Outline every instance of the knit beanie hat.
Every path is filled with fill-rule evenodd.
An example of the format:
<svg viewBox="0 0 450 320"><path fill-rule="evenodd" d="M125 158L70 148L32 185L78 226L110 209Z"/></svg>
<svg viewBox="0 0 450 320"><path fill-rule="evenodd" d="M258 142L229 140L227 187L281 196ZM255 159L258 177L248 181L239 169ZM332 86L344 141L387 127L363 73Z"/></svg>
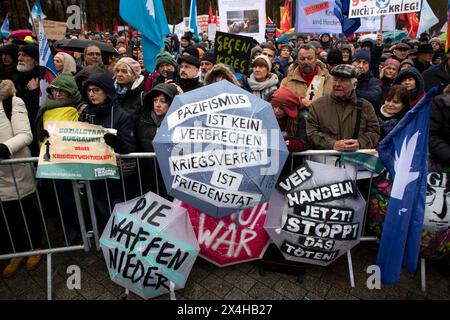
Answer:
<svg viewBox="0 0 450 320"><path fill-rule="evenodd" d="M256 62L256 61L261 59L267 64L268 68L268 69L270 72L272 68L272 64L268 57L266 55L262 55L262 54L260 55L255 58L254 59L252 63L252 67Z"/></svg>
<svg viewBox="0 0 450 320"><path fill-rule="evenodd" d="M23 46L19 49L19 52L22 52L34 59L38 64L39 62L39 49L37 45L32 44L28 44Z"/></svg>
<svg viewBox="0 0 450 320"><path fill-rule="evenodd" d="M121 58L117 63L117 64L122 63L126 64L128 66L132 69L136 77L138 77L139 76L141 72L141 68L139 62L129 57L123 57L125 58Z"/></svg>
<svg viewBox="0 0 450 320"><path fill-rule="evenodd" d="M259 46L254 46L251 50L251 58L253 59L256 53L257 52L262 53L263 49Z"/></svg>
<svg viewBox="0 0 450 320"><path fill-rule="evenodd" d="M359 60L364 60L368 62L370 65L371 60L371 56L370 51L369 51L365 49L358 49L355 53L352 58L352 62Z"/></svg>
<svg viewBox="0 0 450 320"><path fill-rule="evenodd" d="M199 59L199 53L197 49L193 46L189 46L185 48L183 52L195 57L195 58Z"/></svg>
<svg viewBox="0 0 450 320"><path fill-rule="evenodd" d="M296 118L298 115L299 99L292 91L285 87L281 87L273 93L271 100L271 104L278 107L282 107L288 117L292 118Z"/></svg>
<svg viewBox="0 0 450 320"><path fill-rule="evenodd" d="M394 65L397 69L398 71L400 68L400 62L397 60L392 58L388 58L384 63L384 66L390 65Z"/></svg>
<svg viewBox="0 0 450 320"><path fill-rule="evenodd" d="M208 61L214 64L215 63L214 56L214 52L211 50L208 51L202 56L201 61Z"/></svg>
<svg viewBox="0 0 450 320"><path fill-rule="evenodd" d="M163 51L156 56L156 68L158 68L162 63L166 63L170 64L176 68L178 65L177 63L170 53L166 51Z"/></svg>

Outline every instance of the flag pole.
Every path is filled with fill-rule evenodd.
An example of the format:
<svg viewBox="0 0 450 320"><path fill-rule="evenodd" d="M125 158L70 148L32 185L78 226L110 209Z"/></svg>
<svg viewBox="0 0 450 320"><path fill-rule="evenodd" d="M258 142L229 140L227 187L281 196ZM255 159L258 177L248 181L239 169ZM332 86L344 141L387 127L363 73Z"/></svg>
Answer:
<svg viewBox="0 0 450 320"><path fill-rule="evenodd" d="M35 29L34 26L33 18L32 18L30 5L29 4L29 0L26 0L26 3L29 14L29 16L31 20L32 30L34 34L38 34L37 33L34 29Z"/></svg>
<svg viewBox="0 0 450 320"><path fill-rule="evenodd" d="M382 33L383 29L383 25L384 15L381 15L380 18L380 25L379 32Z"/></svg>

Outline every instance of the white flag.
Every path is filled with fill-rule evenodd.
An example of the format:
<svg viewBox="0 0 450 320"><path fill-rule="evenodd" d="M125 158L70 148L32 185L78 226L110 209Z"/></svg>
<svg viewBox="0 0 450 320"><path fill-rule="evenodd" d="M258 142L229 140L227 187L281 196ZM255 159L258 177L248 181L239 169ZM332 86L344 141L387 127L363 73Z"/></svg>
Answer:
<svg viewBox="0 0 450 320"><path fill-rule="evenodd" d="M422 8L420 17L419 26L417 34L419 35L423 32L427 31L429 29L439 22L439 20L434 13L428 3L427 0L424 0L422 4Z"/></svg>

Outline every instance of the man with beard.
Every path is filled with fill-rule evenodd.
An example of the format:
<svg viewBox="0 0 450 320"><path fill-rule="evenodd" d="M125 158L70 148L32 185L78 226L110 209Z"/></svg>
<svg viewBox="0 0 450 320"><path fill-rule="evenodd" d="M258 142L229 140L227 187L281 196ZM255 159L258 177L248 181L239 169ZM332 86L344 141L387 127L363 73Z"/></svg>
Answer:
<svg viewBox="0 0 450 320"><path fill-rule="evenodd" d="M380 131L378 119L372 106L367 100L361 98L357 98L356 91L357 80L359 73L358 69L351 65L342 64L335 67L331 70L332 78L332 91L315 101L310 108L310 112L306 124L306 129L309 141L314 149L333 149L339 151L355 151L359 149L368 149L375 148L380 137Z"/></svg>
<svg viewBox="0 0 450 320"><path fill-rule="evenodd" d="M182 90L186 92L202 87L202 85L199 79L198 72L199 74L200 63L198 59L193 56L189 55L184 55L179 57L177 61L179 65L179 78L177 83Z"/></svg>
<svg viewBox="0 0 450 320"><path fill-rule="evenodd" d="M178 64L170 53L166 51L161 51L156 57L156 67L157 75L154 82L153 81L152 87L153 87L160 83L164 83L168 81L176 81L176 77Z"/></svg>
<svg viewBox="0 0 450 320"><path fill-rule="evenodd" d="M214 53L211 49L210 51L207 51L202 57L200 61L201 81L202 82L204 82L205 77L207 73L213 69L215 61L214 57Z"/></svg>
<svg viewBox="0 0 450 320"><path fill-rule="evenodd" d="M314 100L327 93L331 92L332 86L331 78L326 66L324 63L317 59L316 55L316 51L314 47L308 44L305 44L300 46L298 51L297 60L291 67L286 77L282 81L280 87L286 87L292 91L295 95L299 97L301 109L308 109Z"/></svg>
<svg viewBox="0 0 450 320"><path fill-rule="evenodd" d="M16 95L24 101L28 112L28 116L32 131L35 132L34 124L37 113L39 109L39 98L40 94L39 77L39 50L38 46L31 44L22 46L19 50L17 69L20 74L19 80L16 84L16 88L17 90ZM30 147L33 157L38 154L36 139L33 142Z"/></svg>

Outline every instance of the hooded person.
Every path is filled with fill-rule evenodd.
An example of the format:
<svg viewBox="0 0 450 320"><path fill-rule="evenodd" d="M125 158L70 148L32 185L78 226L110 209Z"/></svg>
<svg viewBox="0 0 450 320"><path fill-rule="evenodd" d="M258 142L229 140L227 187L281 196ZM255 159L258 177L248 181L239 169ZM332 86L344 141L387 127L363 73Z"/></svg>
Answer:
<svg viewBox="0 0 450 320"><path fill-rule="evenodd" d="M116 153L125 154L137 151L134 129L134 116L116 105L116 92L112 78L107 74L102 74L93 74L87 79L83 86L83 94L88 102L87 106L83 109L79 117L79 121L86 122L104 127L106 132L104 136L104 140ZM105 186L105 181L91 181L92 192L97 196L94 199L100 235L106 225L111 213L109 208L120 202L124 202L124 195L122 191L122 183L127 184L126 195L127 199L137 196L137 185L135 168L137 163L132 159L129 161L121 160L121 177L122 181L115 179L106 179L107 189ZM124 171L124 166L128 171L128 164L132 164L130 174ZM115 133L111 132L107 129L114 129Z"/></svg>
<svg viewBox="0 0 450 320"><path fill-rule="evenodd" d="M136 137L139 151L142 152L154 152L154 150L152 142L174 98L178 92L176 87L174 84L166 83L160 83L151 89L146 95L144 99L144 108L139 120ZM142 181L143 191L146 192L150 190L169 200L161 174L158 169L158 184L155 184L155 179L154 175L142 175ZM141 171L155 173L154 161L151 159L141 159L139 160ZM159 185L159 189L160 190L155 186Z"/></svg>
<svg viewBox="0 0 450 320"><path fill-rule="evenodd" d="M441 63L434 68L430 68L424 72L422 75L424 79L425 83L425 90L427 91L431 89L432 87L437 86L444 88L450 81L450 49L446 56Z"/></svg>
<svg viewBox="0 0 450 320"><path fill-rule="evenodd" d="M19 47L13 43L0 46L0 77L3 79L9 79L16 83L19 81L20 75L19 71L17 70L18 58Z"/></svg>
<svg viewBox="0 0 450 320"><path fill-rule="evenodd" d="M400 84L404 86L408 91L410 100L410 104L411 108L415 106L419 100L425 96L425 85L424 80L420 72L415 68L413 67L408 69L400 71L398 75L394 80L394 84Z"/></svg>
<svg viewBox="0 0 450 320"><path fill-rule="evenodd" d="M58 52L54 57L54 61L55 67L59 75L60 74L64 72L69 72L75 75L77 71L77 68L75 59L70 55L64 52Z"/></svg>
<svg viewBox="0 0 450 320"><path fill-rule="evenodd" d="M68 72L64 72L55 78L47 89L47 93L48 93L46 101L43 107L39 109L35 122L36 132L36 137L42 142L48 134L45 130L47 121L78 121L78 106L81 101L81 95L76 84L74 76Z"/></svg>
<svg viewBox="0 0 450 320"><path fill-rule="evenodd" d="M77 84L77 86L80 92L82 92L84 83L91 75L96 74L105 73L105 72L104 68L94 64L94 65L87 66L78 72L75 76L75 80Z"/></svg>
<svg viewBox="0 0 450 320"><path fill-rule="evenodd" d="M329 33L323 33L320 37L320 43L322 48L326 50L330 49L332 47L333 43L331 37Z"/></svg>
<svg viewBox="0 0 450 320"><path fill-rule="evenodd" d="M400 68L399 71L413 67L414 67L414 62L412 60L408 59L404 59L400 64Z"/></svg>
<svg viewBox="0 0 450 320"><path fill-rule="evenodd" d="M276 90L271 97L270 102L284 139L289 152L299 152L307 149L307 139L305 118L299 113L299 101L297 96L287 88L283 87Z"/></svg>
<svg viewBox="0 0 450 320"><path fill-rule="evenodd" d="M206 74L204 81L204 85L208 85L222 80L226 80L232 83L237 86L241 86L239 82L234 74L227 65L220 63L215 65L214 65L210 71Z"/></svg>
<svg viewBox="0 0 450 320"><path fill-rule="evenodd" d="M41 228L38 211L34 206L35 184L34 173L31 166L20 163L18 164L4 165L0 166L0 195L2 211L5 219L0 219L0 254L15 252L22 252L31 250L25 231L27 226L34 250L41 246ZM23 100L15 96L15 86L11 80L1 80L0 85L0 160L13 158L24 158L32 156L28 147L33 140L33 136L27 114L27 110ZM41 260L41 255L36 256L15 258L10 260L3 271L3 278L11 278L18 270L23 261L26 260L27 269L34 269ZM8 236L8 230L14 244L14 249ZM22 217L26 217L27 225L26 226Z"/></svg>
<svg viewBox="0 0 450 320"><path fill-rule="evenodd" d="M371 55L370 69L375 78L379 78L379 68L381 61L381 57L383 53L383 45L382 43L379 47L377 44L374 40L370 38L367 38L362 41L361 46L363 48L365 48L370 51Z"/></svg>
<svg viewBox="0 0 450 320"><path fill-rule="evenodd" d="M352 47L349 45L345 44L341 46L340 49L342 53L342 55L343 63L347 64L351 64L352 60Z"/></svg>

